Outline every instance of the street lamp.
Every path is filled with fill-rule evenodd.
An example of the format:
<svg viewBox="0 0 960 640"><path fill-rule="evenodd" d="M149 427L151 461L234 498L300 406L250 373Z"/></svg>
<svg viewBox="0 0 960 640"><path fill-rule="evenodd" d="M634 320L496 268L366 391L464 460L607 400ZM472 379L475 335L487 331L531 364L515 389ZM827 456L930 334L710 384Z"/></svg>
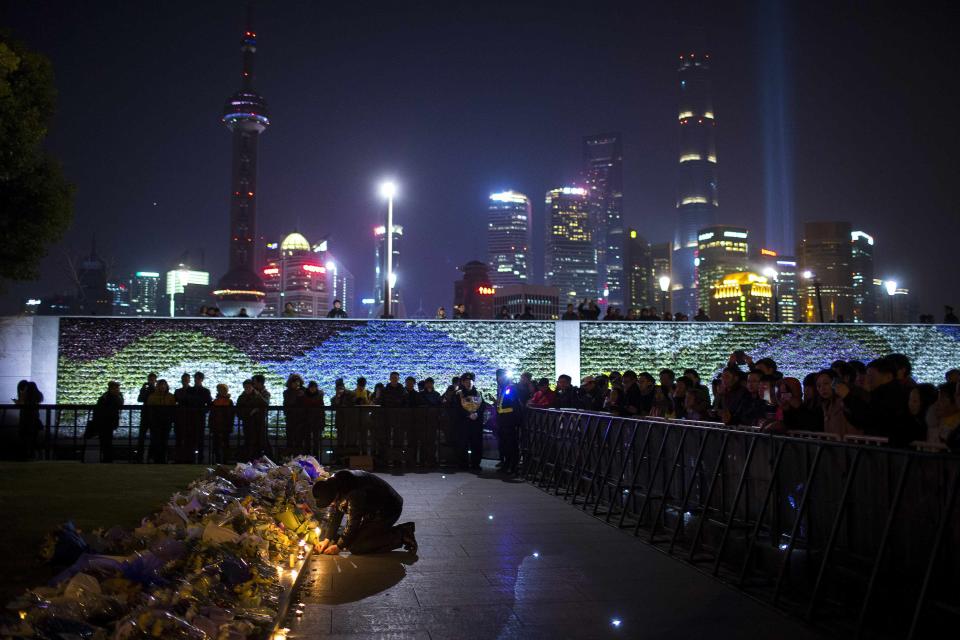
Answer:
<svg viewBox="0 0 960 640"><path fill-rule="evenodd" d="M668 305L668 292L670 287L671 279L669 275L661 275L658 280L661 291L663 295L664 316L669 312Z"/></svg>
<svg viewBox="0 0 960 640"><path fill-rule="evenodd" d="M805 270L802 274L803 278L809 280L813 281L819 314L819 323L825 323L824 317L823 304L820 283L815 274L809 270Z"/></svg>
<svg viewBox="0 0 960 640"><path fill-rule="evenodd" d="M392 317L391 309L392 301L392 289L395 282L395 277L392 269L393 255L393 199L397 191L397 186L393 181L388 180L381 183L379 190L382 197L386 198L388 203L385 230L386 237L385 248L386 257L385 264L385 279L384 317L388 318Z"/></svg>
<svg viewBox="0 0 960 640"><path fill-rule="evenodd" d="M780 322L779 306L779 283L778 279L779 273L772 267L766 267L763 271L763 275L772 280L773 282L773 297L774 317L774 321L778 323Z"/></svg>
<svg viewBox="0 0 960 640"><path fill-rule="evenodd" d="M890 322L894 324L894 306L893 297L896 293L898 286L897 280L887 280L883 283L890 302L889 306L890 312Z"/></svg>

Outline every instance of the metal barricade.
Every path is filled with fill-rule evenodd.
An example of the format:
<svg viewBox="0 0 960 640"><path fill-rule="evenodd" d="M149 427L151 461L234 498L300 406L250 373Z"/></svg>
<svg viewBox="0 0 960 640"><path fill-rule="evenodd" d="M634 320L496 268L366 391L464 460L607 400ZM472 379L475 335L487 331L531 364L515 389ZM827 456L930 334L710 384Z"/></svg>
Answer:
<svg viewBox="0 0 960 640"><path fill-rule="evenodd" d="M456 432L460 426L451 410L441 407L386 408L377 406L329 407L292 407L272 406L251 415L241 414L233 407L224 420L213 420L217 407L183 407L123 406L119 413L119 425L107 439L100 438L92 423L94 405L39 405L39 419L30 429L21 425L21 406L0 404L0 448L5 458L84 461L217 463L244 460L261 453L278 458L298 454L312 454L325 464L345 464L350 456L371 456L378 468L430 468L458 463Z"/></svg>
<svg viewBox="0 0 960 640"><path fill-rule="evenodd" d="M608 414L557 410L531 410L525 415L530 455L526 462L527 479L611 524L630 531L652 545L789 612L839 630L893 637L924 637L939 628L956 628L960 606L960 517L956 496L960 483L960 456L891 448L872 438L859 445L823 434L774 435L751 429L731 429L719 424L615 417Z"/></svg>

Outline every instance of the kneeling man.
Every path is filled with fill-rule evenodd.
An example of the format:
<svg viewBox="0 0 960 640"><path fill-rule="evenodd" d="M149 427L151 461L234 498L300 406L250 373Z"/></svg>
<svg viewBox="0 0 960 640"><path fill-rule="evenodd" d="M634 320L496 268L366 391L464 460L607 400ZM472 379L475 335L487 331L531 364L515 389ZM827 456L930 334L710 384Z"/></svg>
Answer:
<svg viewBox="0 0 960 640"><path fill-rule="evenodd" d="M416 554L415 524L411 522L395 525L402 511L403 499L387 482L373 474L358 470L342 470L325 480L318 481L312 488L318 509L330 508L330 516L323 526L320 552L332 556L342 551L348 551L354 554L385 553L401 547ZM344 515L347 521L342 533L338 535Z"/></svg>

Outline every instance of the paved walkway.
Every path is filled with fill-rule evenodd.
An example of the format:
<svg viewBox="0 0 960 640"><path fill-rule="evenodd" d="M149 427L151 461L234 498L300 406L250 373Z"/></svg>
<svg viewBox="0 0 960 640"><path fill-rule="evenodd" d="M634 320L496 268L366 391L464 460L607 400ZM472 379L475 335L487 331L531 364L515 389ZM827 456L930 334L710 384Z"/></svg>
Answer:
<svg viewBox="0 0 960 640"><path fill-rule="evenodd" d="M464 473L384 476L405 498L402 520L415 520L420 550L417 560L402 552L376 556L315 557L299 593L299 613L292 612L286 624L290 638L384 638L451 639L670 638L811 638L819 636L804 626L661 553L528 484L504 481L488 470L480 477Z"/></svg>

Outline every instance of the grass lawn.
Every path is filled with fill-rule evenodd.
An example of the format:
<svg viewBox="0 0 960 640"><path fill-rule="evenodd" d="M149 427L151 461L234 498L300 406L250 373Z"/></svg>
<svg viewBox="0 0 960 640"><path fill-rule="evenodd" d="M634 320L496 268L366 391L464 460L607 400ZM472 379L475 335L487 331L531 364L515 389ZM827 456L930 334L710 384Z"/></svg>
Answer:
<svg viewBox="0 0 960 640"><path fill-rule="evenodd" d="M0 466L0 511L5 517L0 532L0 606L29 587L44 583L55 574L50 568L41 564L37 557L44 534L70 519L82 530L114 526L132 527L138 524L141 518L157 510L174 493L202 474L205 467L201 465L164 465L84 464L77 462L2 462Z"/></svg>

